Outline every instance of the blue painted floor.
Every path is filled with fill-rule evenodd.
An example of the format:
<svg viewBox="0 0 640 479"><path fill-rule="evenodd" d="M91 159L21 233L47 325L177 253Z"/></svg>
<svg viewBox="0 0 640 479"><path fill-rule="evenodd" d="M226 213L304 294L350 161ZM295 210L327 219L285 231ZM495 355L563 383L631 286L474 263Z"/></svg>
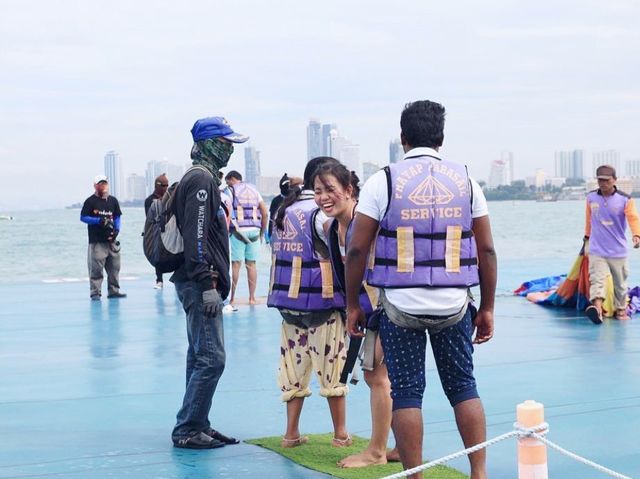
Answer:
<svg viewBox="0 0 640 479"><path fill-rule="evenodd" d="M151 277L122 283L129 298L90 303L87 283L0 285L0 477L156 478L229 477L294 478L327 477L297 466L271 452L245 444L201 453L172 449L169 435L182 398L186 344L184 316L170 283L162 292L151 289ZM637 434L640 429L640 319L596 327L574 312L545 309L505 294L498 299L496 338L476 350L476 373L489 424L489 438L512 429L516 404L529 398L544 402L551 429L549 439L632 477L640 477L640 458ZM211 419L215 428L243 439L283 433L284 410L275 381L279 347L279 314L265 307L245 308L224 318L228 363L215 397ZM431 356L428 360L428 389L424 405L426 458L435 458L462 448L450 408L444 398ZM366 436L370 433L368 390L362 382L349 395L348 426L352 432ZM515 443L511 440L489 449L489 470L492 478L516 477ZM316 394L306 401L301 427L308 434L332 430L326 402ZM550 477L568 479L605 476L550 451ZM452 465L466 471L466 460L458 460Z"/></svg>

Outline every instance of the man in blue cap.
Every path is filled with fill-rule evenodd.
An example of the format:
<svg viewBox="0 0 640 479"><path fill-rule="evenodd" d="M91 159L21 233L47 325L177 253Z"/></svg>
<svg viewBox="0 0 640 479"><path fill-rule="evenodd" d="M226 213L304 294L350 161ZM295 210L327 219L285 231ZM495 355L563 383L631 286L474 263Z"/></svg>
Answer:
<svg viewBox="0 0 640 479"><path fill-rule="evenodd" d="M212 428L208 418L214 392L225 365L225 355L223 335L223 301L230 291L228 230L224 218L217 214L221 204L218 170L226 166L233 151L233 143L242 143L248 140L247 136L234 132L227 121L221 117L210 117L196 121L191 131L194 142L191 152L193 167L186 172L175 191L174 212L184 240L184 263L176 270L171 279L186 313L188 342L186 377L186 389L182 406L177 415L177 422L172 433L174 447L197 449L210 449L238 443L236 439L224 435Z"/></svg>

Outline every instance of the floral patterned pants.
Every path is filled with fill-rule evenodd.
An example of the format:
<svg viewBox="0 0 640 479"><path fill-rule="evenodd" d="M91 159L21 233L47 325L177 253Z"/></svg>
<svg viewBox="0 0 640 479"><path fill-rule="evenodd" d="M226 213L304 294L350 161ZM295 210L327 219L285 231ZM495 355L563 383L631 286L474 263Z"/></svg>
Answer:
<svg viewBox="0 0 640 479"><path fill-rule="evenodd" d="M281 353L278 374L278 384L282 392L282 401L287 402L298 397L304 398L312 395L309 386L313 372L320 384L320 395L324 397L334 397L343 396L348 393L348 386L339 382L340 377L346 358L346 335L345 322L341 314L335 311L326 323L314 328L307 328L282 322L281 333Z"/></svg>

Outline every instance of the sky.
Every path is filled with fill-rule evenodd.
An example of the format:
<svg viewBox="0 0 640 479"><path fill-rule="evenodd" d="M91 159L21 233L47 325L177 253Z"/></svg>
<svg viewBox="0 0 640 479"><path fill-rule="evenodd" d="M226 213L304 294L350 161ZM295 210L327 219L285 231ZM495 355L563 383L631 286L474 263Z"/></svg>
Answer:
<svg viewBox="0 0 640 479"><path fill-rule="evenodd" d="M467 164L473 177L486 180L490 164L504 150L513 151L516 177L523 178L539 167L553 175L554 151L578 148L586 150L585 169L591 169L591 151L613 148L621 152L623 160L640 158L640 29L640 3L634 0L522 1L492 0L478 1L269 1L59 1L0 0L0 213L4 210L54 208L82 201L92 193L92 177L103 172L103 155L112 148L120 153L126 173L143 173L147 161L167 158L174 164L187 164L192 143L190 130L196 118L224 115L235 129L251 136L250 144L261 151L262 175L301 174L306 160L306 127L310 118L337 124L342 134L361 146L360 159L383 165L388 161L388 142L399 135L399 117L405 103L422 98L437 101L447 108L443 157ZM243 170L243 147L238 147L229 166Z"/></svg>

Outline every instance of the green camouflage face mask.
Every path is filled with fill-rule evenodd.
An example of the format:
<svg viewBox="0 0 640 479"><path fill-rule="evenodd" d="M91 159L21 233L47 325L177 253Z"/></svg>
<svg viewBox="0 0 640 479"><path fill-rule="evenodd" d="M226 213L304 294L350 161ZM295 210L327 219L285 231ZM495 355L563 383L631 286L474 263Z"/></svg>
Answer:
<svg viewBox="0 0 640 479"><path fill-rule="evenodd" d="M229 161L230 157L234 150L233 144L220 141L216 139L206 139L194 143L191 152L191 158L194 165L201 165L205 167L212 173L215 182L219 185L218 173L219 169L226 167Z"/></svg>

